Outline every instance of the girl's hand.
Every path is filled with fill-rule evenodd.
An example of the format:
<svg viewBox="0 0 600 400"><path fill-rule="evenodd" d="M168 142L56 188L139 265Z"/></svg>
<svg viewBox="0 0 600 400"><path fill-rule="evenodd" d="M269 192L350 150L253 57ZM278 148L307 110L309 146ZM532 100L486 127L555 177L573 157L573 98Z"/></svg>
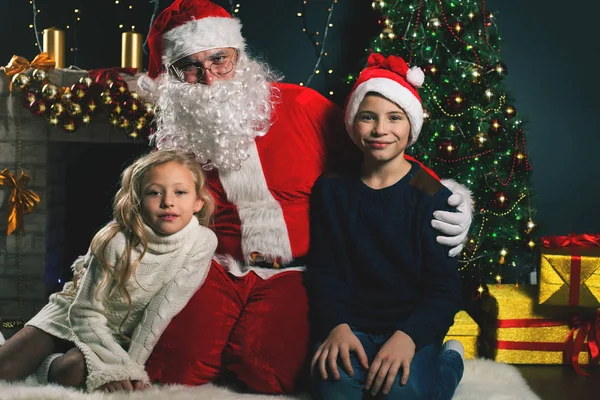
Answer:
<svg viewBox="0 0 600 400"><path fill-rule="evenodd" d="M382 347L376 356L368 372L365 385L366 389L371 391L371 395L376 395L379 391L385 381L383 388L383 394L389 393L396 376L400 368L402 368L401 384L404 385L407 383L410 371L410 365L415 353L415 344L411 337L401 331L396 331L387 341Z"/></svg>
<svg viewBox="0 0 600 400"><path fill-rule="evenodd" d="M351 330L348 324L340 324L331 330L327 338L318 348L311 362L311 374L315 374L315 367L317 363L322 379L328 379L327 368L335 380L340 379L337 363L338 356L340 357L343 370L350 376L355 375L350 360L350 351L354 351L365 370L368 370L368 360L363 347L359 340Z"/></svg>

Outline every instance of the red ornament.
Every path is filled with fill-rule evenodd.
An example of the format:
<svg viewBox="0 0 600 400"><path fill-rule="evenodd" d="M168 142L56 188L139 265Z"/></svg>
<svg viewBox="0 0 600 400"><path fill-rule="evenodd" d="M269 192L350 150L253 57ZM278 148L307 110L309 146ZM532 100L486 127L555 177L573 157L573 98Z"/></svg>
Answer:
<svg viewBox="0 0 600 400"><path fill-rule="evenodd" d="M85 113L89 115L94 114L98 107L95 101L93 100L89 100L83 107Z"/></svg>
<svg viewBox="0 0 600 400"><path fill-rule="evenodd" d="M59 124L61 128L65 131L69 133L73 133L78 127L79 123L77 119L67 114L62 114L64 115L60 117L60 122Z"/></svg>
<svg viewBox="0 0 600 400"><path fill-rule="evenodd" d="M71 86L70 90L73 95L75 98L80 100L84 99L87 94L88 90L88 86L85 85L87 84L81 83L76 83Z"/></svg>
<svg viewBox="0 0 600 400"><path fill-rule="evenodd" d="M508 208L510 204L510 200L509 199L504 192L500 191L499 191L497 192L496 193L496 198L494 202L496 207L499 209L504 209Z"/></svg>
<svg viewBox="0 0 600 400"><path fill-rule="evenodd" d="M511 105L507 105L504 110L504 115L505 115L507 119L511 119L515 117L516 115L516 109L515 107Z"/></svg>
<svg viewBox="0 0 600 400"><path fill-rule="evenodd" d="M490 124L490 133L497 133L502 131L503 127L501 123L498 119L493 119Z"/></svg>
<svg viewBox="0 0 600 400"><path fill-rule="evenodd" d="M444 140L438 148L438 157L442 159L449 160L454 160L459 157L458 156L458 148L449 140Z"/></svg>
<svg viewBox="0 0 600 400"><path fill-rule="evenodd" d="M116 80L109 84L109 89L110 95L113 101L124 102L130 97L130 92L129 92L127 83L121 80Z"/></svg>
<svg viewBox="0 0 600 400"><path fill-rule="evenodd" d="M24 107L29 108L30 104L38 98L35 92L30 90L28 90L24 92L22 99L22 103Z"/></svg>
<svg viewBox="0 0 600 400"><path fill-rule="evenodd" d="M459 91L455 91L450 94L446 99L446 103L448 107L451 111L456 112L461 111L465 106L467 102L467 98L466 97L463 93Z"/></svg>
<svg viewBox="0 0 600 400"><path fill-rule="evenodd" d="M44 100L40 98L37 98L29 104L29 109L32 113L33 114L37 116L41 116L46 114L50 111L46 104Z"/></svg>

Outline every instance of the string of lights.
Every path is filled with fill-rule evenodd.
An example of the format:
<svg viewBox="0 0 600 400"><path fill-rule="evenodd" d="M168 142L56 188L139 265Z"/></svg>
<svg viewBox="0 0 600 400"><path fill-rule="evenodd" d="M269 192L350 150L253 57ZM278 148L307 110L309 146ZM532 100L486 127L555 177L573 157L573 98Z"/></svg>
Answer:
<svg viewBox="0 0 600 400"><path fill-rule="evenodd" d="M150 30L155 19L158 14L159 10L159 0L149 0L149 4L153 4L153 10L148 27L148 32L150 32ZM148 35L146 35L143 45L143 50L145 54L148 54Z"/></svg>
<svg viewBox="0 0 600 400"><path fill-rule="evenodd" d="M33 24L29 27L34 29L35 39L36 41L34 45L38 47L40 54L43 50L42 45L40 38L40 36L37 25L37 16L40 11L37 7L36 4L35 0L31 0L29 4L32 4L33 14Z"/></svg>
<svg viewBox="0 0 600 400"><path fill-rule="evenodd" d="M333 26L331 20L335 6L339 0L332 0L328 9L328 13L323 31L323 36L322 40L318 40L319 31L315 32L314 36L309 33L307 17L307 0L303 0L302 5L302 11L297 13L297 16L302 18L303 26L302 31L306 33L311 41L315 49L315 53L317 58L314 65L311 73L307 80L306 85L304 82L300 82L301 86L305 85L309 86L315 75L320 74L321 70L319 68L327 69L326 80L329 85L331 84L328 75L332 74L333 70L326 67L323 57L327 57L326 47L329 31ZM333 91L329 90L329 95L334 95Z"/></svg>

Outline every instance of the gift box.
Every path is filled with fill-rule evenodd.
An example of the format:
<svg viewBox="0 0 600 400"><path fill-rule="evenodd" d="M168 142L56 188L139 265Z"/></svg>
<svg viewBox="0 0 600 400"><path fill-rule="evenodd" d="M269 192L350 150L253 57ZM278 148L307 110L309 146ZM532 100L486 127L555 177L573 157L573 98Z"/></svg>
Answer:
<svg viewBox="0 0 600 400"><path fill-rule="evenodd" d="M596 308L600 307L600 235L588 235L554 236L544 237L540 260L540 279L539 304L562 306L575 306Z"/></svg>
<svg viewBox="0 0 600 400"><path fill-rule="evenodd" d="M444 342L451 339L457 340L461 342L465 351L465 359L473 359L477 357L477 342L479 334L479 328L477 324L469 315L466 311L459 311L455 316L454 323L448 332L444 340Z"/></svg>
<svg viewBox="0 0 600 400"><path fill-rule="evenodd" d="M496 343L497 347L495 361L513 364L571 364L577 372L586 375L579 366L596 364L599 358L598 347L600 340L600 310L576 312L566 309L537 304L537 290L536 286L489 285L489 292L498 301L498 315Z"/></svg>

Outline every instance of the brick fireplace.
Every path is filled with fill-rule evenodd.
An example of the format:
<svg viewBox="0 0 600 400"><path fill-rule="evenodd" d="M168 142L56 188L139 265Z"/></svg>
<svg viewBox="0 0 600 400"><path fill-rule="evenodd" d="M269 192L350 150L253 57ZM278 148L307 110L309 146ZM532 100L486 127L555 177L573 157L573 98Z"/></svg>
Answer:
<svg viewBox="0 0 600 400"><path fill-rule="evenodd" d="M94 155L95 144L104 152L103 162L112 166L113 176L108 178L116 185L123 160L114 159L117 152L122 159L124 152L140 153L147 147L144 142L132 147L132 140L119 128L111 126L107 121L106 115L97 116L89 125L79 127L74 133L70 134L57 127L51 127L43 117L35 116L22 106L20 90L9 92L9 79L0 70L0 170L7 168L17 177L21 170L30 176L31 180L26 187L39 195L42 201L32 213L24 217L24 234L6 236L8 210L7 203L9 192L5 187L0 187L0 318L5 321L22 320L27 321L46 303L48 294L56 288L62 273L74 259L65 259L67 247L66 238L78 233L66 232L68 219L80 218L83 225L92 213L102 213L101 219L110 211L110 201L95 210L87 210L83 201L78 209L67 208L69 191L67 187L69 173L75 171L81 175L101 170L103 165L86 162L85 154L77 158L71 157L69 151L84 149ZM84 71L53 70L49 75L50 81L59 86L69 86L88 74ZM87 196L95 195L88 182L84 179L81 186ZM136 89L136 77L123 76L132 91ZM120 151L106 151L107 145L113 146ZM100 184L95 190L104 190Z"/></svg>

